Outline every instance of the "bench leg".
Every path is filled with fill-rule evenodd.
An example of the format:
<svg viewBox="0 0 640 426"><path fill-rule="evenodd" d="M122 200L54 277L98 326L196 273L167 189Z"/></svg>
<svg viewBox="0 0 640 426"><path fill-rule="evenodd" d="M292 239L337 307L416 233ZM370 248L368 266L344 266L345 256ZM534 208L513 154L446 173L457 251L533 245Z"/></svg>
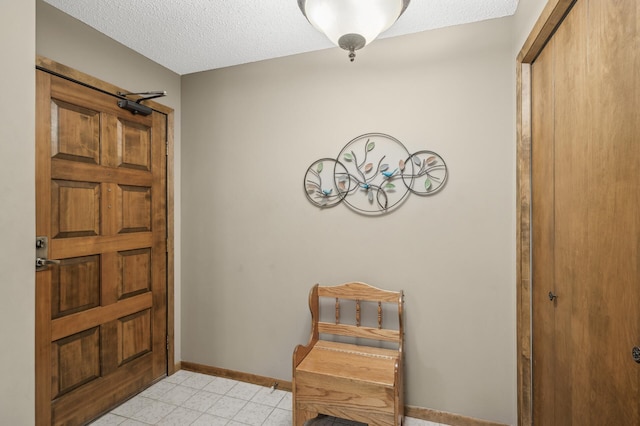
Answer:
<svg viewBox="0 0 640 426"><path fill-rule="evenodd" d="M293 413L293 422L292 426L303 426L307 421L312 419L318 416L318 413L316 412L304 410L294 408Z"/></svg>

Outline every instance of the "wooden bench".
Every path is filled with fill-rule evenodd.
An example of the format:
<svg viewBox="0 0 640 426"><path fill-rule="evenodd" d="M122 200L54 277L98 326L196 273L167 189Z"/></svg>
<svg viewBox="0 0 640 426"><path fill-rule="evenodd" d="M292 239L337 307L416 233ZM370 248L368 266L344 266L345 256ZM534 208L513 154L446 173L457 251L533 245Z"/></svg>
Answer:
<svg viewBox="0 0 640 426"><path fill-rule="evenodd" d="M404 405L403 392L403 293L379 289L363 283L353 282L330 287L316 285L310 290L309 303L312 319L310 340L307 345L298 345L293 352L293 426L302 426L306 421L323 414L375 425L402 425ZM350 301L342 305L355 305L355 320L350 324L341 322L341 301ZM330 298L331 310L335 309L335 322L320 321L320 306L327 306L324 298ZM389 303L393 308L393 314L397 313L397 329L383 327L383 311L388 312ZM365 311L378 317L371 327L362 325L361 316Z"/></svg>

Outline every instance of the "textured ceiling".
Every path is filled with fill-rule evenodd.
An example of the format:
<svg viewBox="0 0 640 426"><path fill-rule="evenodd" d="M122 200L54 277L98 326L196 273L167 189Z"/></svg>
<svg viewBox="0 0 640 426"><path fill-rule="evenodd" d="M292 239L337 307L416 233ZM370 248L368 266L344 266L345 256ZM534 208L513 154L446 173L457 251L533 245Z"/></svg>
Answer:
<svg viewBox="0 0 640 426"><path fill-rule="evenodd" d="M300 11L296 0L60 0L43 0L53 6L180 75L334 47L325 37L311 26ZM512 15L516 9L519 0L413 0L398 21L379 38L396 36L449 26Z"/></svg>

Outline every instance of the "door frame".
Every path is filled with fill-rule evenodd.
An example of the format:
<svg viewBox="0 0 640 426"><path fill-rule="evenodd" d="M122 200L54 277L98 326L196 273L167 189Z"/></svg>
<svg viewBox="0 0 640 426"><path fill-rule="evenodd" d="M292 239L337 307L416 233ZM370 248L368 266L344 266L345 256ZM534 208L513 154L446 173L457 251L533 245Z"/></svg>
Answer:
<svg viewBox="0 0 640 426"><path fill-rule="evenodd" d="M532 401L533 390L532 385L532 309L531 276L532 272L531 253L531 143L531 66L577 0L549 0L517 56L516 67L516 130L517 134L516 187L517 192L516 215L516 274L517 346L517 409L519 426L529 426L533 424L532 413L533 406Z"/></svg>
<svg viewBox="0 0 640 426"><path fill-rule="evenodd" d="M166 272L167 297L166 304L167 316L166 320L167 350L167 375L173 374L177 369L175 359L174 326L174 263L175 259L174 242L174 110L168 107L152 101L144 103L157 111L166 115L167 121L166 192L167 247ZM35 68L94 89L116 96L116 92L129 92L121 88L59 63L37 54L35 62ZM42 404L37 401L38 396L36 393L36 418L38 409ZM37 374L39 370L37 365L34 367ZM40 380L36 375L36 384ZM36 353L36 364L39 359Z"/></svg>

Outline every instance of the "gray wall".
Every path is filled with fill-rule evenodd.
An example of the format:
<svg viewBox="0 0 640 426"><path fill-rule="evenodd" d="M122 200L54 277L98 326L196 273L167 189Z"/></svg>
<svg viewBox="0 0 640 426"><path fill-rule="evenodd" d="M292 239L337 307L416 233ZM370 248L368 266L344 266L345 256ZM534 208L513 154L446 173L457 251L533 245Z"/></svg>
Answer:
<svg viewBox="0 0 640 426"><path fill-rule="evenodd" d="M315 282L330 286L354 279L391 289L405 289L407 404L508 423L516 422L515 314L514 73L511 19L502 19L377 41L358 53L355 63L349 63L343 50L335 49L183 76L183 162L183 233L183 345L182 360L291 380L291 353L296 344L307 342L309 332L308 291ZM411 196L399 209L383 217L362 217L342 205L322 212L306 201L302 183L306 168L318 158L335 156L350 139L367 132L385 132L401 140L411 152L427 148L442 155L451 169L448 185L434 197Z"/></svg>
<svg viewBox="0 0 640 426"><path fill-rule="evenodd" d="M34 295L33 246L35 213L34 196L34 65L37 3L38 11L38 53L125 88L166 88L170 94L165 103L176 109L176 285L183 275L183 303L176 293L177 358L288 379L291 349L308 338L306 291L315 281L331 284L356 278L407 291L407 310L409 403L515 423L515 302L513 252L513 223L500 225L487 217L489 208L508 222L513 220L515 179L500 161L514 162L513 121L492 117L498 129L490 130L474 124L488 115L494 99L493 92L478 100L485 82L474 76L459 89L447 86L446 67L457 68L450 79L460 78L463 68L478 69L483 76L491 65L467 56L447 58L444 49L455 48L456 38L469 38L455 29L406 37L410 42L377 41L362 52L354 64L344 63L344 53L337 49L185 77L185 96L194 101L190 111L215 123L219 130L196 124L184 137L190 141L189 159L181 160L180 78L38 1L7 0L0 15L0 45L4 58L1 91L9 101L0 105L0 182L0 234L0 267L5 297L0 301L0 334L8 344L1 353L0 422L25 425L34 423ZM320 213L304 201L301 182L306 165L321 156L331 156L353 136L372 130L385 131L401 139L412 150L426 145L442 154L451 165L451 183L441 194L427 200L415 197L387 218L361 218L341 207ZM372 267L368 259L356 259L347 269L341 250L344 232L381 247L380 240L398 243L393 232L430 232L429 240L442 242L439 253L429 243L420 256L413 252L401 266L414 268L400 274L393 258L385 268L376 265L384 256L380 253ZM546 2L539 0L521 0L509 36L512 53L506 57L499 40L487 39L489 54L512 71L515 56ZM203 183L193 171L197 154L208 149L217 153L205 167L236 161L240 170L258 169L254 179L228 173L232 166L202 174ZM189 249L189 271L180 272L180 223L203 219ZM503 85L489 79L500 95L498 109L514 117L515 111L505 96L515 97L510 71ZM224 100L205 113L194 108L213 101L194 94L197 80L201 79L207 92L214 86ZM488 288L500 301L466 313L477 294ZM484 148L497 155L494 168L480 170L474 159ZM189 165L188 184L181 185L191 201L180 201L180 164ZM483 252L498 245L494 264L480 265L487 257ZM475 134L465 142L467 122L480 129L481 144ZM465 402L484 385L486 390L477 399L488 407L479 410L477 401ZM486 323L499 323L499 335L487 337ZM460 353L480 343L479 359ZM421 83L414 97L405 79L410 77ZM180 318L188 338L180 356ZM499 234L488 237L483 228L489 221ZM252 339L268 344L257 354ZM480 210L476 216L461 210L472 205ZM188 218L180 218L180 206L190 207ZM390 58L376 62L379 48ZM460 92L471 89L471 105ZM510 179L511 190L494 177ZM248 229L232 218L238 212ZM486 402L495 387L501 395ZM479 118L469 117L479 102ZM236 338L220 330L231 326ZM249 295L249 290L264 299L264 304ZM262 170L279 172L265 179ZM213 215L197 214L200 205ZM235 159L238 153L251 152L247 158ZM193 236L195 227L188 227L183 234ZM442 222L442 212L450 212L452 217ZM249 135L258 139L244 148ZM284 72L292 81L284 81L277 73ZM477 259L469 254L480 246ZM210 301L209 305L197 301L198 296ZM140 69L151 70L149 74L137 74ZM212 247L205 240L215 235ZM441 85L433 77L446 77ZM286 247L284 236L296 250ZM455 127L446 127L458 116ZM282 332L272 333L274 323ZM281 115L274 110L284 105ZM486 368L498 376L483 373Z"/></svg>
<svg viewBox="0 0 640 426"><path fill-rule="evenodd" d="M34 423L34 323L35 309L34 300L35 180L35 127L35 85L34 59L35 51L35 6L33 2L21 0L9 0L3 2L0 15L0 51L3 55L2 76L0 80L0 92L4 98L0 105L0 184L0 285L2 289L0 300L0 334L3 343L0 356L0 424L27 425Z"/></svg>
<svg viewBox="0 0 640 426"><path fill-rule="evenodd" d="M175 109L174 139L175 181L175 291L175 326L176 330L175 341L175 361L181 360L180 348L181 290L180 238L181 214L180 206L181 146L181 85L180 76L107 37L101 33L45 3L37 0L36 49L38 54L130 91L166 90L168 95L155 101Z"/></svg>

